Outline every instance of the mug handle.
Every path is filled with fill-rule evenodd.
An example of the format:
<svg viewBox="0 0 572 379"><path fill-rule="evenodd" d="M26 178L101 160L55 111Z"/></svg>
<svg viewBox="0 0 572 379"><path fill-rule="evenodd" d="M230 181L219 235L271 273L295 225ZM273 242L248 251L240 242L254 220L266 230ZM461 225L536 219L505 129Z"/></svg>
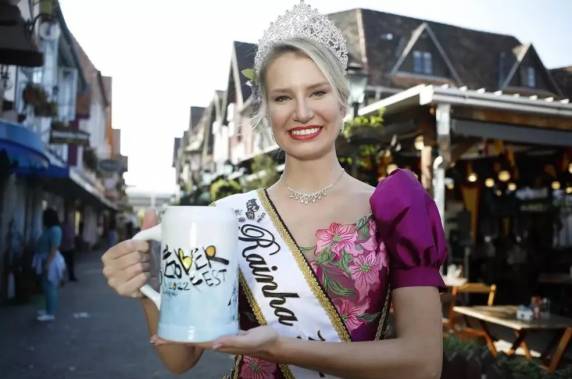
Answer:
<svg viewBox="0 0 572 379"><path fill-rule="evenodd" d="M161 224L158 224L150 228L141 231L131 238L134 240L145 240L143 241L152 240L161 242L162 235L161 234ZM156 305L157 309L160 309L161 299L160 294L156 291L148 284L144 284L140 289L141 292L152 301Z"/></svg>

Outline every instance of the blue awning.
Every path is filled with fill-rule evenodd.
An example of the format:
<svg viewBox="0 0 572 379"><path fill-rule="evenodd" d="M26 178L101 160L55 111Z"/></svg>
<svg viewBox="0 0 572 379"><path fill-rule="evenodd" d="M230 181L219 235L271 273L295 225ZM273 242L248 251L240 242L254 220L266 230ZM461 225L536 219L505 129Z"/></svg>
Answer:
<svg viewBox="0 0 572 379"><path fill-rule="evenodd" d="M49 166L49 159L45 152L43 143L38 135L24 126L7 122L8 121L0 120L0 152L5 151L10 161L16 163L19 168L44 168Z"/></svg>
<svg viewBox="0 0 572 379"><path fill-rule="evenodd" d="M90 181L74 168L67 166L61 166L53 163L45 168L22 168L18 167L16 171L17 175L26 176L31 176L43 179L43 188L48 191L58 194L64 197L80 199L90 201L95 205L117 211L117 206L104 197Z"/></svg>

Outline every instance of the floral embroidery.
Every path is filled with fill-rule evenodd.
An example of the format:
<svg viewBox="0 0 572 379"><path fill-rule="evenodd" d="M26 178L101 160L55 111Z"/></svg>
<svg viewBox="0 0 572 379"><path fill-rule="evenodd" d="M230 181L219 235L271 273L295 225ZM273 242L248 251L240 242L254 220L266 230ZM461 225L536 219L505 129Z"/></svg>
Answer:
<svg viewBox="0 0 572 379"><path fill-rule="evenodd" d="M381 305L382 270L388 266L388 257L383 243L378 243L376 236L376 225L371 214L360 218L355 224L343 225L333 222L328 229L321 229L316 232L317 242L315 248L303 248L304 255L314 257L309 262L310 266L335 305L350 333L365 325L375 325L380 315L379 309ZM376 297L379 292L380 296Z"/></svg>
<svg viewBox="0 0 572 379"><path fill-rule="evenodd" d="M380 272L382 260L380 255L372 251L362 255L355 257L350 266L351 272L361 299L366 296L371 288L380 281Z"/></svg>
<svg viewBox="0 0 572 379"><path fill-rule="evenodd" d="M341 256L342 251L347 250L350 254L354 255L355 251L355 242L357 238L356 228L355 225L343 225L336 223L332 223L328 229L324 230L318 230L316 234L317 238L317 243L316 250L321 251L328 247L334 254L336 259Z"/></svg>
<svg viewBox="0 0 572 379"><path fill-rule="evenodd" d="M240 374L240 378L251 379L273 379L277 368L276 364L266 361L245 355L243 358L243 362Z"/></svg>
<svg viewBox="0 0 572 379"><path fill-rule="evenodd" d="M343 298L339 298L337 302L338 304L338 310L340 314L348 329L353 330L359 327L364 322L359 318L363 313L363 308L354 304L350 301Z"/></svg>

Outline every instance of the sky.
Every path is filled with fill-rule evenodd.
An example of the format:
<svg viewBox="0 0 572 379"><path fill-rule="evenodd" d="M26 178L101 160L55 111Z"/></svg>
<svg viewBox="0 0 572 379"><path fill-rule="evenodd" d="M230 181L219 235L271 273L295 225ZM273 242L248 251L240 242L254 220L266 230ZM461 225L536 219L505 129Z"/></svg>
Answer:
<svg viewBox="0 0 572 379"><path fill-rule="evenodd" d="M225 90L230 64L232 40L256 43L270 22L299 1L295 0L268 1L263 0L59 0L67 25L95 65L104 75L113 77L113 127L121 130L122 137L121 146L122 154L129 156L129 171L125 174L128 190L163 193L176 192L175 172L172 166L174 138L181 136L188 127L190 106L206 106L212 98L215 90ZM572 21L572 1L564 0L306 0L323 14L356 8L365 8L450 24L472 29L512 35L523 43L532 42L541 59L548 68L572 65Z"/></svg>

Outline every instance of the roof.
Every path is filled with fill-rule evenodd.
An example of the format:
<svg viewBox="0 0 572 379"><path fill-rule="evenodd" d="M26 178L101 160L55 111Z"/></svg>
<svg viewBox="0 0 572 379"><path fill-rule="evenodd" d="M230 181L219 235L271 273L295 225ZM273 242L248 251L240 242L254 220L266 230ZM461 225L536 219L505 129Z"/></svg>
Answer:
<svg viewBox="0 0 572 379"><path fill-rule="evenodd" d="M240 84L240 88L244 102L250 95L251 91L250 87L246 84L248 80L244 75L240 72L245 69L254 67L254 60L256 52L257 46L256 44L234 41L234 47L236 55L236 60L238 71Z"/></svg>
<svg viewBox="0 0 572 379"><path fill-rule="evenodd" d="M82 117L89 117L92 98L94 96L96 87L99 91L99 95L105 107L111 105L111 84L112 78L108 76L103 76L99 70L95 66L87 54L73 34L70 34L73 49L75 50L88 85L82 92L78 92L76 107L76 113Z"/></svg>
<svg viewBox="0 0 572 379"><path fill-rule="evenodd" d="M567 66L559 68L551 69L550 72L556 83L562 91L564 96L568 98L572 99L572 64L571 66Z"/></svg>
<svg viewBox="0 0 572 379"><path fill-rule="evenodd" d="M400 58L405 48L418 36L420 26L424 24L442 47L444 58L449 61L460 80L459 84L474 88L498 89L517 60L521 51L528 47L512 36L469 29L451 25L367 9L355 9L329 14L330 18L342 31L347 41L351 61L362 63L369 73L369 85L400 88L393 82L390 73ZM402 89L410 86L404 84Z"/></svg>
<svg viewBox="0 0 572 379"><path fill-rule="evenodd" d="M200 121L205 110L205 107L191 106L190 111L190 121L189 130L193 130L199 122Z"/></svg>
<svg viewBox="0 0 572 379"><path fill-rule="evenodd" d="M386 115L408 108L433 104L444 103L455 106L471 106L486 109L501 110L548 116L554 116L572 119L572 105L568 99L556 100L552 97L542 98L535 96L525 97L514 94L504 94L500 91L488 92L481 90L470 90L465 87L459 88L451 88L447 86L437 86L421 84L366 106L359 109L359 115L370 115L383 108Z"/></svg>
<svg viewBox="0 0 572 379"><path fill-rule="evenodd" d="M79 45L67 25L60 7L56 7L56 15L62 32L59 45L60 57L69 64L73 64L78 70L78 92L83 92L88 84L87 79L80 61L77 48Z"/></svg>
<svg viewBox="0 0 572 379"><path fill-rule="evenodd" d="M251 93L251 89L247 84L247 78L242 75L241 71L247 68L254 68L254 58L256 53L257 45L245 42L233 41L233 45L231 55L231 62L225 97L223 103L223 111L225 114L222 116L226 119L226 106L231 103L245 103Z"/></svg>

